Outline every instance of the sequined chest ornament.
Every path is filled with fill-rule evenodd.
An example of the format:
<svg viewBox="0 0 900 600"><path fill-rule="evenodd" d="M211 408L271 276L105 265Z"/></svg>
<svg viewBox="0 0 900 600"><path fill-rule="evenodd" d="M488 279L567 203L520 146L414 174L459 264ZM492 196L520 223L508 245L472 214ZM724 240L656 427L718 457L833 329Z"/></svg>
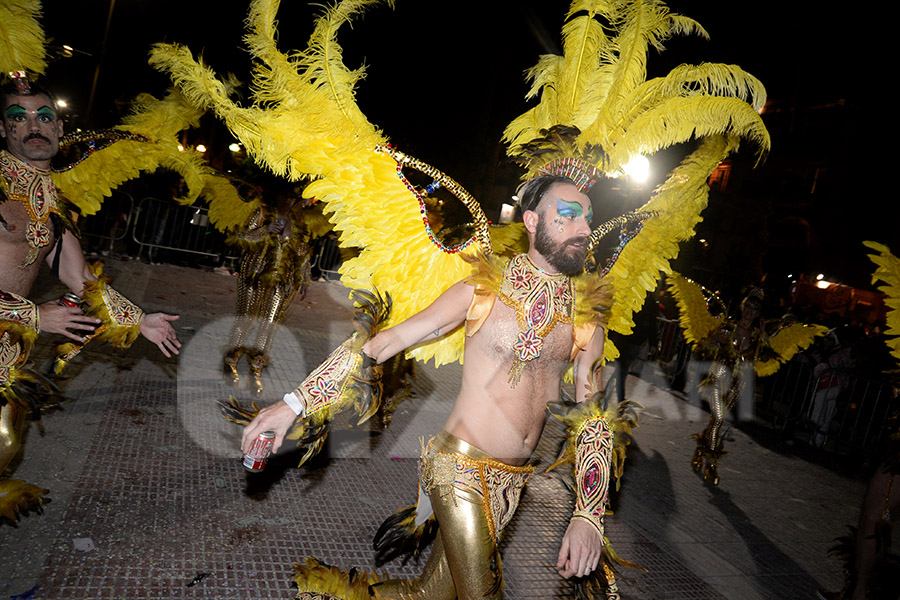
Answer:
<svg viewBox="0 0 900 600"><path fill-rule="evenodd" d="M537 267L526 254L520 254L511 259L505 269L499 295L500 301L516 311L519 330L513 347L515 356L508 380L512 388L517 385L527 362L540 356L544 339L558 323L569 324L573 323L574 293L571 278L562 274L548 274Z"/></svg>
<svg viewBox="0 0 900 600"><path fill-rule="evenodd" d="M6 151L0 151L0 176L2 176L2 188L8 198L22 203L28 212L29 222L26 231L26 238L30 247L23 264L19 268L24 268L32 264L37 258L40 248L47 246L50 242L50 230L46 225L51 213L58 213L57 202L57 192L49 170L40 169L27 164Z"/></svg>

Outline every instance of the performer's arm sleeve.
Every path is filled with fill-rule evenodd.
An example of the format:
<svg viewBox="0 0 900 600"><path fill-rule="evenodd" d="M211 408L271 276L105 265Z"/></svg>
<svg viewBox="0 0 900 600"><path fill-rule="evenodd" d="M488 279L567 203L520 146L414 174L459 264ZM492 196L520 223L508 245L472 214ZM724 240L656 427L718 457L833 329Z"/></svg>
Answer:
<svg viewBox="0 0 900 600"><path fill-rule="evenodd" d="M36 333L40 333L39 311L37 306L29 300L17 294L0 290L0 321L11 321L28 328L32 330Z"/></svg>
<svg viewBox="0 0 900 600"><path fill-rule="evenodd" d="M464 322L473 293L473 287L460 282L450 287L425 309L399 324L378 333L366 340L358 333L339 346L290 394L285 395L283 399L300 417L308 417L317 413L330 413L348 406L347 397L348 385L367 378L360 377L358 373L372 368L413 345L442 336ZM355 402L363 420L369 417L376 402Z"/></svg>
<svg viewBox="0 0 900 600"><path fill-rule="evenodd" d="M582 423L575 439L575 473L576 503L572 519L582 519L593 525L602 539L604 535L604 516L607 508L609 484L611 474L610 470L613 446L613 435L609 424L603 416L595 416L587 419Z"/></svg>
<svg viewBox="0 0 900 600"><path fill-rule="evenodd" d="M80 353L85 344L94 339L102 339L111 343L118 348L128 347L140 334L140 327L145 313L142 309L112 287L110 278L102 276L102 265L98 263L92 267L87 264L78 241L71 232L65 231L63 239L59 269L60 280L71 290L83 300L85 314L100 319L101 323L95 329L83 342L77 343L68 342L55 347L56 361L55 371L60 374L67 363Z"/></svg>

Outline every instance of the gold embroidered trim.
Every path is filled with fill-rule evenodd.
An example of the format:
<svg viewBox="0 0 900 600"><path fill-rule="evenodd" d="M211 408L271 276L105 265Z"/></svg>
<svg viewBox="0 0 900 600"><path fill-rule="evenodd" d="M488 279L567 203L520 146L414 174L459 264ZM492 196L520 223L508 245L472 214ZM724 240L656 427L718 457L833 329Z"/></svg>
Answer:
<svg viewBox="0 0 900 600"><path fill-rule="evenodd" d="M36 305L25 298L13 293L0 291L0 320L13 321L28 327L38 333L40 332L39 311Z"/></svg>
<svg viewBox="0 0 900 600"><path fill-rule="evenodd" d="M0 154L0 176L2 176L4 191L7 197L23 204L27 210L30 220L26 230L26 236L30 249L21 268L29 266L36 260L39 250L50 243L50 229L45 225L51 213L59 214L56 189L52 179L51 171L34 167L19 159L4 149Z"/></svg>
<svg viewBox="0 0 900 600"><path fill-rule="evenodd" d="M339 402L350 379L350 375L358 369L362 357L359 352L353 350L356 333L330 354L323 363L310 373L294 392L297 397L303 399L304 411L304 416L308 417Z"/></svg>
<svg viewBox="0 0 900 600"><path fill-rule="evenodd" d="M129 300L109 285L105 285L101 290L101 295L112 321L115 325L128 327L140 324L144 316L144 311L138 306Z"/></svg>

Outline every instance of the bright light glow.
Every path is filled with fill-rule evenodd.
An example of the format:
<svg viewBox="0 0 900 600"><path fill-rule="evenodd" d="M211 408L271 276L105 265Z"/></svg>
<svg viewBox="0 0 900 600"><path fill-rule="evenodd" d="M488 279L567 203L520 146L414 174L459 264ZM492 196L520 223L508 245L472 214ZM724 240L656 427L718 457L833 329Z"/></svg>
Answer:
<svg viewBox="0 0 900 600"><path fill-rule="evenodd" d="M64 108L68 107L68 106L67 102L63 99L59 99L59 97L57 100L57 104L60 108Z"/></svg>
<svg viewBox="0 0 900 600"><path fill-rule="evenodd" d="M205 153L207 149L206 149L205 145L201 144L198 144L195 149L196 151L201 153Z"/></svg>
<svg viewBox="0 0 900 600"><path fill-rule="evenodd" d="M829 288L832 284L833 283L824 280L821 280L817 281L816 286L821 289L825 289Z"/></svg>
<svg viewBox="0 0 900 600"><path fill-rule="evenodd" d="M624 173L633 181L639 183L643 183L648 180L650 172L650 164L647 158L641 155L636 155L623 167Z"/></svg>
<svg viewBox="0 0 900 600"><path fill-rule="evenodd" d="M240 144L236 143L231 143L229 146L229 150L232 152L238 152L242 149L241 148Z"/></svg>
<svg viewBox="0 0 900 600"><path fill-rule="evenodd" d="M821 273L816 276L817 281L820 281L824 279L824 274Z"/></svg>
<svg viewBox="0 0 900 600"><path fill-rule="evenodd" d="M184 146L182 144L178 144L177 149L178 147L178 151L183 152L184 150Z"/></svg>

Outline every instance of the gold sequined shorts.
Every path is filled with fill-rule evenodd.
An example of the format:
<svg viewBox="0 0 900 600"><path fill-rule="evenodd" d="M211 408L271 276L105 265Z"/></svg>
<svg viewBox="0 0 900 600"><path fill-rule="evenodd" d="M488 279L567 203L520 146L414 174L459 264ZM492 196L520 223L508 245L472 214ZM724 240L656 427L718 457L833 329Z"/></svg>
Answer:
<svg viewBox="0 0 900 600"><path fill-rule="evenodd" d="M496 541L515 513L523 488L534 467L530 466L513 466L497 461L481 450L445 431L441 431L425 445L420 462L420 478L422 489L429 494L437 487L442 497L453 496L454 488L475 494L481 500L487 526L492 538Z"/></svg>

